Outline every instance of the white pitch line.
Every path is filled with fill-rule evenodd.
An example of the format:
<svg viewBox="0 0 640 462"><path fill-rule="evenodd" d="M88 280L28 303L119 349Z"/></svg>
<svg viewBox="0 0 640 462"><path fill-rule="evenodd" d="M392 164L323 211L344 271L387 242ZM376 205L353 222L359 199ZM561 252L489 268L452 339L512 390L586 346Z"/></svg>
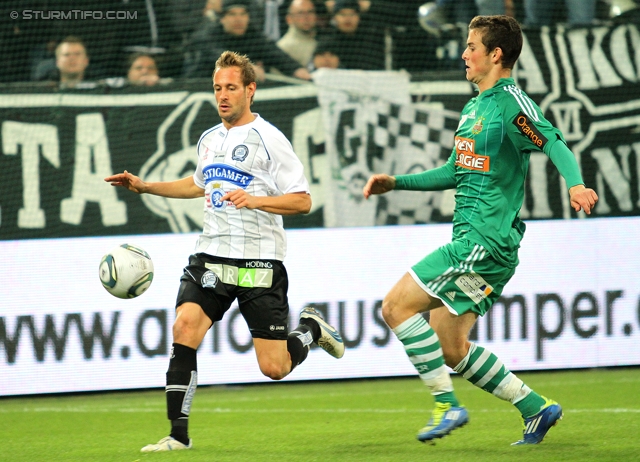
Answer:
<svg viewBox="0 0 640 462"><path fill-rule="evenodd" d="M196 413L235 413L256 414L281 413L285 414L292 413L326 413L381 414L410 413L421 414L428 413L430 409L367 409L349 408L297 409L252 409L210 408L197 408ZM49 406L45 407L7 409L0 409L0 414L41 413L152 413L165 411L165 407L151 408L128 408L124 409L114 408L106 408ZM603 409L565 409L564 414L583 413L621 413L640 414L640 409L628 408L607 408ZM475 409L472 413L499 413L514 412L514 409Z"/></svg>

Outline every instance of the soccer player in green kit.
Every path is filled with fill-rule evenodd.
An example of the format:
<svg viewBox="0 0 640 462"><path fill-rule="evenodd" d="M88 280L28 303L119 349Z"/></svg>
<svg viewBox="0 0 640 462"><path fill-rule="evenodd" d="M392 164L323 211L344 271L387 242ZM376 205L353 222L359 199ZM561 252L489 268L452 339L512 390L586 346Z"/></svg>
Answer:
<svg viewBox="0 0 640 462"><path fill-rule="evenodd" d="M523 41L521 29L517 21L509 16L477 16L470 22L466 49L462 56L466 66L466 79L478 86L479 94L468 102L462 112L455 138L455 145L447 164L421 173L395 176L373 174L363 189L364 198L398 189L428 191L456 188L452 241L436 250L414 265L389 292L383 301L382 312L384 319L404 346L406 353L435 399L435 408L427 425L418 432L417 439L424 442L443 437L468 422L468 411L457 401L446 364L473 384L515 405L522 415L524 426L523 437L513 445L538 444L563 415L561 405L534 392L505 367L495 355L481 346L469 342L468 334L479 316L484 315L501 294L505 285L513 275L518 264L518 248L526 227L519 217L531 150L547 154L566 181L572 208L590 213L598 199L594 190L585 187L575 157L566 145L561 133L545 119L539 107L515 85L511 71L521 51ZM428 311L430 315L428 324L421 314Z"/></svg>

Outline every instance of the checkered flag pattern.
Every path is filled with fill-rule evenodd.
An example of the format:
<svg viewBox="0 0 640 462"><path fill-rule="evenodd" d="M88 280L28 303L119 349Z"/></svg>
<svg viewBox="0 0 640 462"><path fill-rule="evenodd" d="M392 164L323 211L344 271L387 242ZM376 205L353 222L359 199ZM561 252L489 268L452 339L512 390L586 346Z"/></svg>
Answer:
<svg viewBox="0 0 640 462"><path fill-rule="evenodd" d="M374 140L377 145L382 147L397 148L400 138L405 137L411 145L432 155L437 153L438 157L448 158L453 146L453 141L460 114L453 111L410 105L400 105L384 102L378 105L377 120L374 130Z"/></svg>

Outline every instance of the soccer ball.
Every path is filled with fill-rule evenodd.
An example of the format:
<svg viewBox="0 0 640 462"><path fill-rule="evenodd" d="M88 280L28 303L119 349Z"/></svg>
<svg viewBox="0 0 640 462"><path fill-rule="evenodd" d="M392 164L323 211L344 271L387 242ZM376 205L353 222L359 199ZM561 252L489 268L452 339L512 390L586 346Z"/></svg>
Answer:
<svg viewBox="0 0 640 462"><path fill-rule="evenodd" d="M150 256L146 251L138 247L128 244L122 244L103 256L100 262L99 269L99 274L100 280L104 288L111 294L116 297L124 299L134 298L139 296L147 290L151 284L154 274L154 267Z"/></svg>

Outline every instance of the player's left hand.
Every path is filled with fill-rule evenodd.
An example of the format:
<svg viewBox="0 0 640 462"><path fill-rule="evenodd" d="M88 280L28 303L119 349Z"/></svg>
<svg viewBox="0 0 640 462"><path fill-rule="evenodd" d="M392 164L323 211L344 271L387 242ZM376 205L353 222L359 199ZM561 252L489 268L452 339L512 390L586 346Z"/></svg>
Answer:
<svg viewBox="0 0 640 462"><path fill-rule="evenodd" d="M258 200L256 197L249 194L243 189L237 189L227 193L219 200L223 201L230 201L234 204L237 209L245 208L251 209L255 209L259 207Z"/></svg>
<svg viewBox="0 0 640 462"><path fill-rule="evenodd" d="M596 203L598 201L598 197L595 191L591 188L587 188L583 185L576 185L569 189L570 199L570 203L576 212L583 210L588 214L590 214Z"/></svg>

